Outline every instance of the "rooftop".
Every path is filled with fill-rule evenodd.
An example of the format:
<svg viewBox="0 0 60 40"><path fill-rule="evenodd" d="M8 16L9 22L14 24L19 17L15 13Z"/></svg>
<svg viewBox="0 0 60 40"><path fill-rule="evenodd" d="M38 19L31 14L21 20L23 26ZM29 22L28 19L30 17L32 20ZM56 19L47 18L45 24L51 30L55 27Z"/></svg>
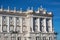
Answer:
<svg viewBox="0 0 60 40"><path fill-rule="evenodd" d="M32 14L34 15L43 16L47 16L51 17L52 16L52 12L47 12L44 8L43 9L41 5L40 9L39 7L37 11L34 11L32 6L30 10L30 7L28 7L26 11L23 11L21 7L19 11L16 11L16 7L14 7L14 10L10 10L9 5L7 11L5 8L4 10L2 5L0 9L0 14L12 15L16 15L20 16L21 15L25 15L25 17L28 13L29 14L33 15Z"/></svg>

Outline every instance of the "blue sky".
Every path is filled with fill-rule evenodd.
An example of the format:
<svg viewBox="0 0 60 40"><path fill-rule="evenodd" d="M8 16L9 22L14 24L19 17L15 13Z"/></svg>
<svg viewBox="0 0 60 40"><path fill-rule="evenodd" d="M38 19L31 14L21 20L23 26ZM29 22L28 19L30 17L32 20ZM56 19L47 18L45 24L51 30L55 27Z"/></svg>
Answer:
<svg viewBox="0 0 60 40"><path fill-rule="evenodd" d="M54 30L58 33L57 38L57 40L60 40L60 26L59 28L60 20L60 0L0 0L0 6L3 5L4 9L7 9L9 5L10 7L10 9L13 10L15 6L16 7L18 11L21 7L23 9L21 10L26 10L28 6L29 7L33 7L35 11L36 9L37 11L38 7L40 7L42 4L43 8L44 8L48 11L52 11L54 15L53 20L54 25L52 26L54 26Z"/></svg>

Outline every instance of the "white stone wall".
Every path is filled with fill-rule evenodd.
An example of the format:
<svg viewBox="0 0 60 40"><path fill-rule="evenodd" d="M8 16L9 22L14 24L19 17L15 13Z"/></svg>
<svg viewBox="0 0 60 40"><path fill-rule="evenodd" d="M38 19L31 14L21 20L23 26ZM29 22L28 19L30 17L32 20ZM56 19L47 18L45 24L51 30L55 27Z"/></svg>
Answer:
<svg viewBox="0 0 60 40"><path fill-rule="evenodd" d="M46 20L48 17L42 17L40 16L40 17L32 16L31 15L27 17L23 17L23 16L8 16L8 15L5 15L6 16L6 19L7 21L6 21L7 23L6 24L7 24L7 32L4 32L2 31L2 18L4 15L0 15L0 33L1 35L0 35L0 39L4 40L5 37L5 34L6 34L6 36L8 36L8 40L11 40L11 37L14 37L14 39L18 40L18 37L20 37L21 40L43 40L43 38L44 38L44 40L46 39L46 40L49 40L49 37L51 37L53 39L55 38L53 37L54 35L53 35L54 34L52 30L52 19L50 17L48 22L50 27L49 29L51 31L47 32L47 30L46 30L46 23L47 21ZM14 26L13 31L16 32L16 28L17 28L17 22L16 21L17 20L16 17L18 17L19 18L19 26L20 26L20 29L18 28L21 31L17 33L11 33L9 28L10 28L10 24L9 24L10 23L10 20L9 19L10 17L13 17L13 21L12 21L13 23L12 26ZM32 29L35 27L33 24L36 24L37 25L37 28L36 29L38 30L36 32ZM43 18L43 20L42 23L44 27L43 28L41 28L40 24L41 25L40 21L41 21L41 18ZM25 18L25 22L23 26L23 18ZM37 23L34 23L34 18L36 18L36 21ZM23 32L23 27L25 32ZM42 29L43 31L39 30ZM24 27L25 27L25 28ZM45 38L44 37L45 37ZM2 38L3 38L3 39Z"/></svg>

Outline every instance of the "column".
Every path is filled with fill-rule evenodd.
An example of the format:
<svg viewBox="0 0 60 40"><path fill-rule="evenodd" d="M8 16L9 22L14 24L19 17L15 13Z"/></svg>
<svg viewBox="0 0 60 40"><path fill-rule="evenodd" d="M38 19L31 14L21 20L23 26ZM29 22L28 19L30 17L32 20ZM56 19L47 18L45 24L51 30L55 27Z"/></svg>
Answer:
<svg viewBox="0 0 60 40"><path fill-rule="evenodd" d="M20 22L21 30L20 30L22 34L23 29L22 24L22 17L19 18Z"/></svg>
<svg viewBox="0 0 60 40"><path fill-rule="evenodd" d="M14 16L14 31L16 31L16 18Z"/></svg>
<svg viewBox="0 0 60 40"><path fill-rule="evenodd" d="M45 33L46 31L46 18L44 18L44 26L43 24L44 28L43 27L44 31Z"/></svg>
<svg viewBox="0 0 60 40"><path fill-rule="evenodd" d="M31 22L32 32L34 32L33 27L33 17L31 17Z"/></svg>
<svg viewBox="0 0 60 40"><path fill-rule="evenodd" d="M2 16L0 16L1 27L0 31L1 30L2 33Z"/></svg>
<svg viewBox="0 0 60 40"><path fill-rule="evenodd" d="M52 32L52 17L49 21L50 25L50 32Z"/></svg>
<svg viewBox="0 0 60 40"><path fill-rule="evenodd" d="M40 33L40 18L38 18L38 30Z"/></svg>
<svg viewBox="0 0 60 40"><path fill-rule="evenodd" d="M9 16L7 16L7 32L9 32Z"/></svg>

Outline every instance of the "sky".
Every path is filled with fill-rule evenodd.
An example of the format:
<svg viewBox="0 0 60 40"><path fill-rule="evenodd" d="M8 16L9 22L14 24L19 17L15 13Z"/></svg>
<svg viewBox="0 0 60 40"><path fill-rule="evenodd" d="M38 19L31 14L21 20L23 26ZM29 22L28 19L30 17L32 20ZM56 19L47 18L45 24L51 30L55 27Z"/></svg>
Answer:
<svg viewBox="0 0 60 40"><path fill-rule="evenodd" d="M22 8L22 10L27 10L28 7L33 7L35 11L36 9L37 11L38 7L40 7L42 4L42 7L48 11L54 12L53 13L54 17L53 15L53 25L55 32L57 32L58 33L57 38L57 40L60 40L60 26L59 28L60 22L60 0L0 0L0 8L2 4L3 6L3 8L6 9L8 8L8 5L12 11L13 10L15 6L17 10L21 10L19 9Z"/></svg>

